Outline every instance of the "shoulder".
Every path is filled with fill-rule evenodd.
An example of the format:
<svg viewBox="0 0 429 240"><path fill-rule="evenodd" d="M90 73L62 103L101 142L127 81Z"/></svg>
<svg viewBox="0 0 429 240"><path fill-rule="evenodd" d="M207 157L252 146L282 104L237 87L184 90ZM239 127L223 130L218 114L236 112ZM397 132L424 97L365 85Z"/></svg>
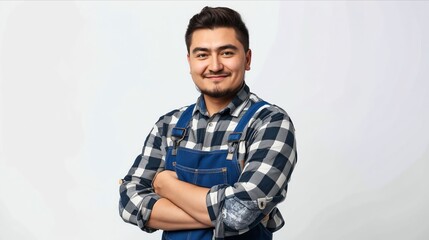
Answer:
<svg viewBox="0 0 429 240"><path fill-rule="evenodd" d="M267 103L260 107L260 109L255 113L254 118L254 124L261 126L266 125L270 123L276 123L274 122L282 123L283 127L287 127L285 125L292 130L294 130L294 127L291 119L289 115L284 109L274 103L265 102ZM254 94L251 95L251 99L253 102L260 101L264 101L263 99L260 98Z"/></svg>
<svg viewBox="0 0 429 240"><path fill-rule="evenodd" d="M165 128L170 126L174 126L178 121L181 116L186 109L192 105L187 105L173 110L168 112L161 116L160 116L155 125L159 128Z"/></svg>

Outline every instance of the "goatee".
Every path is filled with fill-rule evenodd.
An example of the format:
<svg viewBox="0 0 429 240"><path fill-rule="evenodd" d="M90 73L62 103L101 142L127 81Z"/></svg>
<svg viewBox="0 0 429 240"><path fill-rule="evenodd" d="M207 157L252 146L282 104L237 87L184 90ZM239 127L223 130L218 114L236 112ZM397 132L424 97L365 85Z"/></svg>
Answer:
<svg viewBox="0 0 429 240"><path fill-rule="evenodd" d="M234 89L229 88L227 89L220 89L217 87L216 87L213 89L201 89L196 86L197 90L203 94L204 95L214 98L233 98L237 93L243 86L244 84L244 80L243 83L238 88Z"/></svg>

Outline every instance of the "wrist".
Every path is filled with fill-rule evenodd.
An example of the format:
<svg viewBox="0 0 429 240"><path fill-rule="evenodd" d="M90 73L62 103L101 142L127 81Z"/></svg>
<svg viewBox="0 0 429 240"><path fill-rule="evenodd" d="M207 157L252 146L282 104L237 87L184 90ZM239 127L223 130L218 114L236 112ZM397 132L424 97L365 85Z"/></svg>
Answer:
<svg viewBox="0 0 429 240"><path fill-rule="evenodd" d="M156 172L152 180L151 185L152 188L155 192L155 182L157 177L160 172Z"/></svg>
<svg viewBox="0 0 429 240"><path fill-rule="evenodd" d="M152 181L152 187L153 191L159 195L160 195L160 182L162 178L162 176L161 176L163 171L160 171L156 173Z"/></svg>

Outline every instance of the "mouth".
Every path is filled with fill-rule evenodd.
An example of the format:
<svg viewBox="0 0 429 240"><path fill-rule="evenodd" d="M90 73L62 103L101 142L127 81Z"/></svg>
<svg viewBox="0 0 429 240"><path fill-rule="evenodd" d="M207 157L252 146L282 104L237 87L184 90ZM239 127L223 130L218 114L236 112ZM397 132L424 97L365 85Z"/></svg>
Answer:
<svg viewBox="0 0 429 240"><path fill-rule="evenodd" d="M204 75L204 78L209 79L215 81L219 81L224 79L230 76L230 74L225 73L223 74L210 74Z"/></svg>

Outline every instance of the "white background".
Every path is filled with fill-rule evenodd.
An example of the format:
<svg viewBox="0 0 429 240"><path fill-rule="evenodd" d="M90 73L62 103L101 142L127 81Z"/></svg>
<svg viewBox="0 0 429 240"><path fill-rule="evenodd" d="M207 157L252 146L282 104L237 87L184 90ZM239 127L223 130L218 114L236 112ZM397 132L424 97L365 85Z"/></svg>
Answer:
<svg viewBox="0 0 429 240"><path fill-rule="evenodd" d="M102 1L82 2L67 1L27 2L1 1L0 9L0 240L37 239L43 240L70 239L160 239L160 232L147 234L121 220L117 210L119 179L124 176L140 151L147 134L159 116L173 109L192 103L198 96L190 77L186 59L184 34L189 18L204 6L229 6L240 12L250 31L253 54L252 70L246 75L246 80L253 92L287 110L295 125L299 157L289 188L288 198L279 206L286 220L286 226L275 234L275 239L311 240L318 239L343 240L366 239L427 239L429 235L429 181L427 175L429 168L429 81L429 3L424 1L282 2L195 2L137 2Z"/></svg>

